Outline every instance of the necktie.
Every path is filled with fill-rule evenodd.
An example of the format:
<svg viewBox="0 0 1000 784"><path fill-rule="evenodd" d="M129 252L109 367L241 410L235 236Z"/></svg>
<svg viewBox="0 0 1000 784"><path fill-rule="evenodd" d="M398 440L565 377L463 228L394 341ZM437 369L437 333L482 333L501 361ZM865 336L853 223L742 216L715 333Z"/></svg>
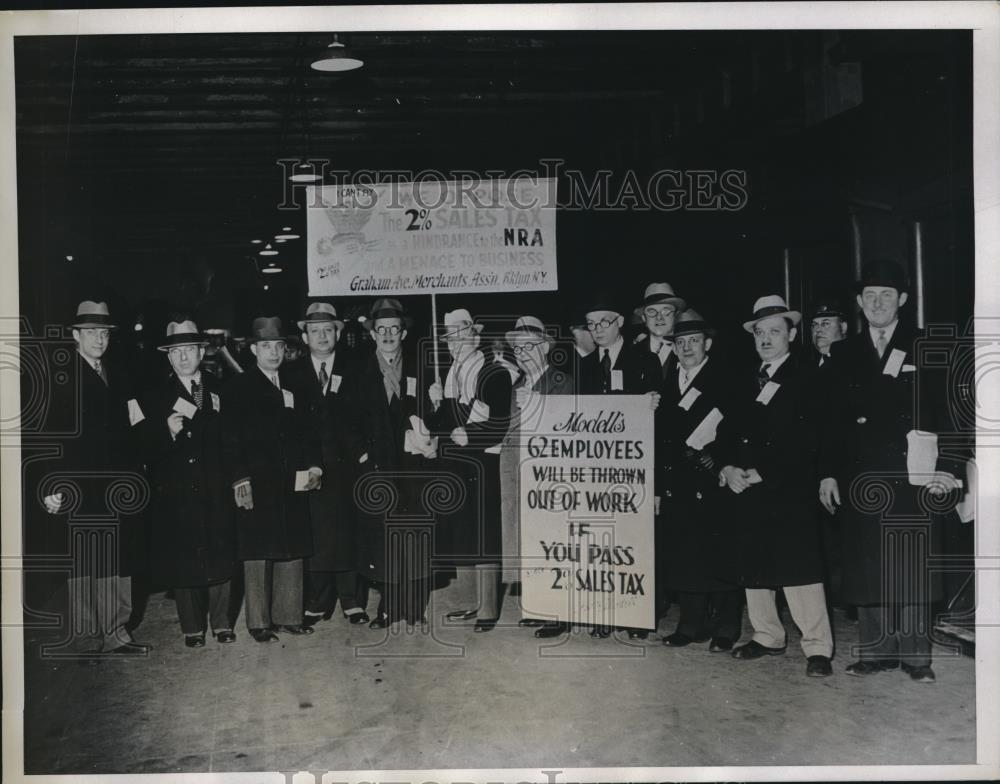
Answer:
<svg viewBox="0 0 1000 784"><path fill-rule="evenodd" d="M102 364L100 360L95 360L94 365L94 369L97 374L105 385L106 387L108 383L107 377Z"/></svg>
<svg viewBox="0 0 1000 784"><path fill-rule="evenodd" d="M319 374L319 379L324 395L326 392L329 381L329 375L326 370L326 361L321 362Z"/></svg>
<svg viewBox="0 0 1000 784"><path fill-rule="evenodd" d="M192 379L191 388L191 392L198 410L203 408L203 390L200 384L193 380Z"/></svg>
<svg viewBox="0 0 1000 784"><path fill-rule="evenodd" d="M876 345L879 357L882 358L887 346L886 329L878 329L878 337Z"/></svg>
<svg viewBox="0 0 1000 784"><path fill-rule="evenodd" d="M688 387L689 381L689 377L687 369L681 369L681 392Z"/></svg>
<svg viewBox="0 0 1000 784"><path fill-rule="evenodd" d="M272 374L271 379L276 388L281 389L280 383L277 374Z"/></svg>
<svg viewBox="0 0 1000 784"><path fill-rule="evenodd" d="M768 372L770 365L769 363L765 363L759 370L757 376L759 388L760 390L767 384L770 379Z"/></svg>
<svg viewBox="0 0 1000 784"><path fill-rule="evenodd" d="M601 361L601 365L602 373L605 389L610 389L611 363L609 352L609 349L605 348L603 351L603 355Z"/></svg>

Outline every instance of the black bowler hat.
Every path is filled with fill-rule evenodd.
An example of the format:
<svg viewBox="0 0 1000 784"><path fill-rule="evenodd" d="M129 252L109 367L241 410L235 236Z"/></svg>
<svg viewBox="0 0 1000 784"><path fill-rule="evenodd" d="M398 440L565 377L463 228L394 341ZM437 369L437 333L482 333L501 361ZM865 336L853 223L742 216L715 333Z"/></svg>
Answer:
<svg viewBox="0 0 1000 784"><path fill-rule="evenodd" d="M585 327L588 320L587 316L592 313L601 312L609 312L617 314L619 317L623 317L625 311L618 305L608 300L598 300L586 305L580 316L579 323Z"/></svg>
<svg viewBox="0 0 1000 784"><path fill-rule="evenodd" d="M269 341L286 340L286 336L283 333L282 323L279 317L259 317L254 319L249 342L254 343L262 341Z"/></svg>
<svg viewBox="0 0 1000 784"><path fill-rule="evenodd" d="M897 262L887 259L879 259L866 264L862 272L861 278L856 285L857 293L861 293L865 287L872 286L894 288L901 294L907 290L906 278L903 269Z"/></svg>

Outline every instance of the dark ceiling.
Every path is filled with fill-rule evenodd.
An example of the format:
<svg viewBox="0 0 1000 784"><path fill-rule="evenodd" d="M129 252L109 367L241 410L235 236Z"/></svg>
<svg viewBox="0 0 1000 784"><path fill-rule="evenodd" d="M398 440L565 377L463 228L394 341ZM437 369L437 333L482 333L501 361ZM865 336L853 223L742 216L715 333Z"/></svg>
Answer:
<svg viewBox="0 0 1000 784"><path fill-rule="evenodd" d="M638 256L660 249L665 227L674 227L690 258L708 235L762 238L749 254L769 254L789 237L823 235L831 205L853 187L849 179L860 170L930 202L954 202L957 186L939 183L969 168L965 146L956 143L968 79L967 40L960 32L623 32L355 33L342 37L366 63L362 70L340 76L312 71L308 62L332 40L327 34L236 34L21 37L15 40L20 245L22 257L44 285L68 253L92 276L112 281L123 297L199 300L213 275L234 290L258 285L250 239L272 236L287 224L304 234L302 210L279 210L287 185L279 158L329 158L332 168L347 170L537 170L543 158L559 158L584 172L734 166L754 173L752 208L733 216L604 216L560 215L560 279L569 283L566 265L621 245ZM830 109L828 80L842 63L855 64L864 81L861 105ZM292 260L284 285L302 295L304 255L301 244L282 252ZM604 239L618 232L618 246Z"/></svg>

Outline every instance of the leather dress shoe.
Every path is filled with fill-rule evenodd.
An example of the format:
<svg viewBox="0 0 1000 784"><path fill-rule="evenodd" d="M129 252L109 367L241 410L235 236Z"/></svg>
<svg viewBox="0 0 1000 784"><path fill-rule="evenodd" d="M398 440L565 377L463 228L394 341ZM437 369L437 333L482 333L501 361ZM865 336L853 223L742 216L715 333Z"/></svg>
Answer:
<svg viewBox="0 0 1000 784"><path fill-rule="evenodd" d="M451 621L464 621L474 619L477 614L477 610L473 609L471 610L457 610L446 613L445 618Z"/></svg>
<svg viewBox="0 0 1000 784"><path fill-rule="evenodd" d="M474 628L473 632L487 632L493 630L498 622L498 618L491 619L477 619Z"/></svg>
<svg viewBox="0 0 1000 784"><path fill-rule="evenodd" d="M294 635L308 635L314 633L315 629L310 626L305 626L301 624L296 625L281 625L277 626L277 630Z"/></svg>
<svg viewBox="0 0 1000 784"><path fill-rule="evenodd" d="M806 674L810 677L826 677L832 675L832 669L830 657L819 655L815 655L807 657L807 663Z"/></svg>
<svg viewBox="0 0 1000 784"><path fill-rule="evenodd" d="M279 638L268 628L259 629L250 629L249 632L252 638L259 643L279 642Z"/></svg>
<svg viewBox="0 0 1000 784"><path fill-rule="evenodd" d="M731 638L725 637L713 637L709 648L710 652L725 652L729 651L733 648L734 642Z"/></svg>
<svg viewBox="0 0 1000 784"><path fill-rule="evenodd" d="M569 632L568 624L561 622L547 622L534 631L534 636L541 639L558 637Z"/></svg>
<svg viewBox="0 0 1000 784"><path fill-rule="evenodd" d="M787 646L783 646L779 648L773 648L762 645L753 640L743 645L734 648L731 655L735 658L743 660L748 660L757 659L766 656L775 656L784 654Z"/></svg>
<svg viewBox="0 0 1000 784"><path fill-rule="evenodd" d="M518 623L518 627L525 627L532 628L541 627L547 622L541 619L531 618L522 618Z"/></svg>
<svg viewBox="0 0 1000 784"><path fill-rule="evenodd" d="M916 666L910 665L904 662L902 666L903 671L907 673L914 682L935 682L936 677L930 665L924 665Z"/></svg>
<svg viewBox="0 0 1000 784"><path fill-rule="evenodd" d="M108 651L108 653L114 655L137 656L146 656L152 648L150 644L139 643L132 641L123 644L115 649Z"/></svg>
<svg viewBox="0 0 1000 784"><path fill-rule="evenodd" d="M303 615L302 628L311 628L317 624L320 621L325 619L324 614L313 614L307 613Z"/></svg>
<svg viewBox="0 0 1000 784"><path fill-rule="evenodd" d="M218 632L214 635L218 643L223 644L228 644L236 641L236 634L231 630L223 630Z"/></svg>
<svg viewBox="0 0 1000 784"><path fill-rule="evenodd" d="M853 676L866 676L876 674L880 672L895 670L900 666L898 660L860 660L849 665L845 669L846 673Z"/></svg>
<svg viewBox="0 0 1000 784"><path fill-rule="evenodd" d="M708 641L708 637L692 637L682 632L676 631L663 639L663 644L672 647L683 647L693 643L702 643Z"/></svg>
<svg viewBox="0 0 1000 784"><path fill-rule="evenodd" d="M363 612L351 614L347 616L350 624L354 625L366 623L370 623L370 618L366 612L362 611Z"/></svg>
<svg viewBox="0 0 1000 784"><path fill-rule="evenodd" d="M598 626L594 625L590 631L590 636L593 638L605 639L610 637L613 631L611 627L603 626Z"/></svg>
<svg viewBox="0 0 1000 784"><path fill-rule="evenodd" d="M189 648L201 648L205 646L205 634L197 634L195 635L185 635L185 645Z"/></svg>
<svg viewBox="0 0 1000 784"><path fill-rule="evenodd" d="M387 614L381 614L372 619L369 624L369 628L376 629L383 629L388 628L392 623L392 621Z"/></svg>
<svg viewBox="0 0 1000 784"><path fill-rule="evenodd" d="M628 638L633 640L638 639L643 640L647 639L649 634L648 630L632 628L628 628Z"/></svg>

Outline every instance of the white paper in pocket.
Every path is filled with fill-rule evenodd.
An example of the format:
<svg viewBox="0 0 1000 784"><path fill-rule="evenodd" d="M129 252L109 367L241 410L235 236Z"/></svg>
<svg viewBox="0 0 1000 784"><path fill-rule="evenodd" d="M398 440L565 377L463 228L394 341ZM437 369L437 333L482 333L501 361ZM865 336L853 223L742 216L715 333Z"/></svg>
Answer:
<svg viewBox="0 0 1000 784"><path fill-rule="evenodd" d="M190 419L194 417L198 409L194 404L181 397L178 397L172 409L185 417Z"/></svg>
<svg viewBox="0 0 1000 784"><path fill-rule="evenodd" d="M407 377L406 382L406 395L412 397L416 397L417 391L416 377Z"/></svg>
<svg viewBox="0 0 1000 784"><path fill-rule="evenodd" d="M130 422L130 426L133 426L143 421L145 417L137 400L135 399L128 399L128 410Z"/></svg>
<svg viewBox="0 0 1000 784"><path fill-rule="evenodd" d="M623 380L623 371L612 369L611 372L611 391L623 391L624 387Z"/></svg>
<svg viewBox="0 0 1000 784"><path fill-rule="evenodd" d="M768 381L761 390L755 401L767 406L771 400L780 388L780 385L772 381Z"/></svg>
<svg viewBox="0 0 1000 784"><path fill-rule="evenodd" d="M295 473L295 477L294 490L297 492L305 491L309 480L309 474L308 470L297 470Z"/></svg>
<svg viewBox="0 0 1000 784"><path fill-rule="evenodd" d="M294 408L294 396L292 392L283 388L281 391L283 396L284 402L284 406L287 408Z"/></svg>
<svg viewBox="0 0 1000 784"><path fill-rule="evenodd" d="M215 412L221 412L221 407L220 398L218 394L214 393L210 393L211 395L212 407Z"/></svg>
<svg viewBox="0 0 1000 784"><path fill-rule="evenodd" d="M903 365L903 361L906 357L906 353L898 348L894 348L890 354L889 359L887 360L882 373L893 377L897 377Z"/></svg>
<svg viewBox="0 0 1000 784"><path fill-rule="evenodd" d="M916 372L916 366L911 364L903 364L901 367L901 372L906 373Z"/></svg>
<svg viewBox="0 0 1000 784"><path fill-rule="evenodd" d="M688 412L693 404L701 394L700 390L691 386L677 404L677 405Z"/></svg>
<svg viewBox="0 0 1000 784"><path fill-rule="evenodd" d="M467 424L473 424L488 421L490 416L490 409L488 405L478 399L473 401Z"/></svg>
<svg viewBox="0 0 1000 784"><path fill-rule="evenodd" d="M339 392L340 387L342 382L342 375L335 374L330 377L329 388L335 393Z"/></svg>

